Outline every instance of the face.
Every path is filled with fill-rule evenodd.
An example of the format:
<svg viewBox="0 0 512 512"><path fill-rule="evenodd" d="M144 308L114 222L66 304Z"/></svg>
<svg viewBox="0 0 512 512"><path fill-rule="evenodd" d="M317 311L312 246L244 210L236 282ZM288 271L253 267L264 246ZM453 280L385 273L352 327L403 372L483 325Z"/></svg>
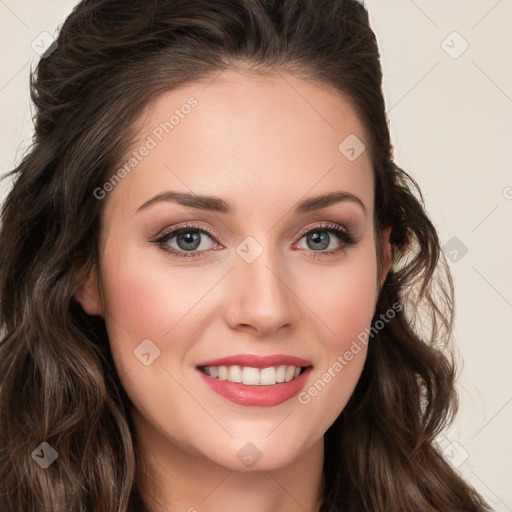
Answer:
<svg viewBox="0 0 512 512"><path fill-rule="evenodd" d="M101 250L100 266L77 297L87 313L104 315L115 362L122 384L134 405L133 414L137 430L163 452L177 451L239 471L268 470L284 466L323 441L322 436L348 402L363 368L367 345L353 341L370 326L378 295L378 286L390 265L378 276L373 219L373 174L369 151L362 148L367 136L354 111L341 94L285 74L261 77L226 70L209 85L195 83L159 97L141 121L139 136L124 170L105 189ZM312 201L321 196L330 196L332 200Z"/></svg>

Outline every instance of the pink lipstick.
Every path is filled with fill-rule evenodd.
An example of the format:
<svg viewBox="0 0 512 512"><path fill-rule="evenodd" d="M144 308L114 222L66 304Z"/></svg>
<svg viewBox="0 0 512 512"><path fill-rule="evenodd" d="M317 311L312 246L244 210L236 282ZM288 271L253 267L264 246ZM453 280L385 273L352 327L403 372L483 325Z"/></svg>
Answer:
<svg viewBox="0 0 512 512"><path fill-rule="evenodd" d="M240 405L266 407L278 405L290 399L299 393L304 386L312 368L311 362L305 359L293 356L283 355L261 356L246 354L241 354L213 360L204 361L200 363L196 367L203 380L214 392L235 403Z"/></svg>

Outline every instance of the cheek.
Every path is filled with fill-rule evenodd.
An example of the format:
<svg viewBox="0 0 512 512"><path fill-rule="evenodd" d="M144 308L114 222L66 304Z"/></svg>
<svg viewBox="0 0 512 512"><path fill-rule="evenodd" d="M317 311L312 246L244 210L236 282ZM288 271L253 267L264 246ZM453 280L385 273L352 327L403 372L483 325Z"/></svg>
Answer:
<svg viewBox="0 0 512 512"><path fill-rule="evenodd" d="M187 353L201 335L201 325L196 316L201 309L201 299L218 277L193 272L163 264L161 259L141 261L138 252L127 249L122 259L106 258L103 265L102 280L106 313L105 318L115 367L125 390L138 411L147 418L158 418L176 438L183 435L175 418L175 408L178 403L181 417L197 414L197 406L189 398L178 383L183 381L182 366Z"/></svg>
<svg viewBox="0 0 512 512"><path fill-rule="evenodd" d="M167 356L166 347L172 343L174 358L185 351L191 337L182 331L185 326L191 327L188 315L211 285L211 278L206 281L183 269L178 269L159 264L145 263L127 257L113 266L105 265L103 275L105 309L107 313L106 318L112 350L120 363L130 365L135 364L133 351L145 339L151 339L162 352L161 356ZM182 332L182 336L176 337L177 332Z"/></svg>
<svg viewBox="0 0 512 512"><path fill-rule="evenodd" d="M181 325L182 319L186 321L188 312L213 283L214 276L209 276L207 272L197 272L183 264L178 265L157 248L146 243L142 244L128 229L124 232L119 233L113 232L107 234L107 240L101 264L102 271L101 276L104 305L109 316L112 329L108 331L113 344L119 339L128 337L137 344L146 338L160 340L177 325Z"/></svg>
<svg viewBox="0 0 512 512"><path fill-rule="evenodd" d="M158 267L150 264L131 264L129 260L125 261L106 272L103 281L105 289L105 302L108 313L134 336L141 335L145 337L160 337L174 325L186 312L186 308L197 294L198 283L193 279L187 278L187 273Z"/></svg>
<svg viewBox="0 0 512 512"><path fill-rule="evenodd" d="M325 267L310 273L308 277L302 280L300 295L311 310L312 314L322 321L327 329L325 339L328 350L342 350L347 345L362 331L370 325L375 309L377 294L376 256L374 246L367 242L366 245L358 250L347 254L346 259L337 267Z"/></svg>
<svg viewBox="0 0 512 512"><path fill-rule="evenodd" d="M328 329L323 328L322 345L323 355L308 385L298 396L298 401L303 408L303 414L309 418L316 418L316 433L321 436L335 420L347 404L359 379L366 359L368 334L376 303L376 258L374 246L369 243L352 254L336 269L323 269L322 273L316 272L305 285L316 292L309 294L314 303L313 312ZM320 288L326 291L320 294Z"/></svg>

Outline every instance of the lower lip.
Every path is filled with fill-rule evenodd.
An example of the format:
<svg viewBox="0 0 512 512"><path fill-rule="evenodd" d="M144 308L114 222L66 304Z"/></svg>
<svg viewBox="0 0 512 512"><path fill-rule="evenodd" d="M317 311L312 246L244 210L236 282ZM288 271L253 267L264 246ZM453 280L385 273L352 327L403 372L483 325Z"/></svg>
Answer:
<svg viewBox="0 0 512 512"><path fill-rule="evenodd" d="M236 383L211 377L198 370L204 381L213 391L227 399L239 405L263 407L268 407L278 405L292 398L298 394L304 386L311 370L309 366L303 373L296 378L288 382L278 383L274 385L245 385L241 383Z"/></svg>

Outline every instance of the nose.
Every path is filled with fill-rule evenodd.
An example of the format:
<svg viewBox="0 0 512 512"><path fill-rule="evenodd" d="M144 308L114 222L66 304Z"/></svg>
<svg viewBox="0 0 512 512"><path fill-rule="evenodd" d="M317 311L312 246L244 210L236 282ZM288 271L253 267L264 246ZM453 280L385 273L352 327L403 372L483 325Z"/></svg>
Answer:
<svg viewBox="0 0 512 512"><path fill-rule="evenodd" d="M300 317L300 300L294 292L293 279L290 271L286 267L286 263L271 255L266 250L254 261L249 263L242 258L237 258L234 269L229 273L229 298L226 313L226 321L231 328L240 331L252 332L260 337L268 336L281 329L295 327Z"/></svg>

